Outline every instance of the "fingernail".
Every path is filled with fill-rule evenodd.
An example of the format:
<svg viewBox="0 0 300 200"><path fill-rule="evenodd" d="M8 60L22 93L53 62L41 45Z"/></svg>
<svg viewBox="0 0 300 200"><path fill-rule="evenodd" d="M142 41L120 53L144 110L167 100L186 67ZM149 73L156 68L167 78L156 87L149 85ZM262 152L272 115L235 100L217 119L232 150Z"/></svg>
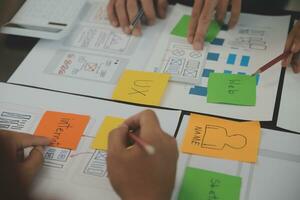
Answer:
<svg viewBox="0 0 300 200"><path fill-rule="evenodd" d="M118 26L118 23L115 21L114 22L113 20L112 25L116 27Z"/></svg>
<svg viewBox="0 0 300 200"><path fill-rule="evenodd" d="M291 47L291 51L295 53L296 49L296 44L293 44L292 49Z"/></svg>
<svg viewBox="0 0 300 200"><path fill-rule="evenodd" d="M132 32L132 35L137 36L141 36L141 31L137 29L133 29L135 30Z"/></svg>
<svg viewBox="0 0 300 200"><path fill-rule="evenodd" d="M128 26L127 26L123 28L123 30L126 34L130 34L131 32Z"/></svg>
<svg viewBox="0 0 300 200"><path fill-rule="evenodd" d="M199 42L195 42L193 45L194 49L197 50L202 50L202 44Z"/></svg>

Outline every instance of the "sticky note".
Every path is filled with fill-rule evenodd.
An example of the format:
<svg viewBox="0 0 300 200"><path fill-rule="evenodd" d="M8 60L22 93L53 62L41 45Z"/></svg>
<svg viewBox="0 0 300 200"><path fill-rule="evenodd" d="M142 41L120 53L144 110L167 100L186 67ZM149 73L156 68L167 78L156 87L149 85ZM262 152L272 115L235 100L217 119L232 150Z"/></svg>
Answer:
<svg viewBox="0 0 300 200"><path fill-rule="evenodd" d="M179 194L178 200L217 200L240 200L241 181L241 177L233 176L200 169L192 168L187 166Z"/></svg>
<svg viewBox="0 0 300 200"><path fill-rule="evenodd" d="M208 90L207 103L219 103L239 105L250 106L255 106L256 102L256 77L254 76L235 74L211 73L210 74L208 84Z"/></svg>
<svg viewBox="0 0 300 200"><path fill-rule="evenodd" d="M123 123L124 119L122 118L107 116L102 123L92 144L92 148L94 149L103 150L107 150L108 146L108 140L109 134L112 130L116 128Z"/></svg>
<svg viewBox="0 0 300 200"><path fill-rule="evenodd" d="M182 16L182 17L176 25L171 32L172 35L175 35L181 37L187 37L188 33L189 23L191 19L191 16L185 15ZM213 20L212 20L209 26L208 30L206 34L205 41L210 42L211 42L215 39L219 32L221 28L217 21Z"/></svg>
<svg viewBox="0 0 300 200"><path fill-rule="evenodd" d="M136 71L130 70L125 70L118 83L114 91L112 99L135 103L145 104L150 105L154 105L158 106L164 93L168 83L170 76L169 74L165 74L153 72Z"/></svg>
<svg viewBox="0 0 300 200"><path fill-rule="evenodd" d="M246 162L256 162L257 158L260 140L260 126L259 122L239 122L213 117L203 115L191 114L185 134L181 149L182 152L187 153L220 158L226 159L235 160Z"/></svg>
<svg viewBox="0 0 300 200"><path fill-rule="evenodd" d="M75 150L86 127L91 117L84 115L66 113L47 111L43 116L36 130L35 131L34 135L39 136L43 136L49 138L52 142L50 146L63 148Z"/></svg>

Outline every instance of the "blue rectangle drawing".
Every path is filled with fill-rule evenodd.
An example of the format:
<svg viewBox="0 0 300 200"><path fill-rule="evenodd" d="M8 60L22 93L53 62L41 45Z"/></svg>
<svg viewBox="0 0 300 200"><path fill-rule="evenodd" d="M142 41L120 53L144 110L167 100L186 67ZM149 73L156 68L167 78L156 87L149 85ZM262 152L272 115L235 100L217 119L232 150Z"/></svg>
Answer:
<svg viewBox="0 0 300 200"><path fill-rule="evenodd" d="M210 52L207 54L207 60L214 61L218 61L220 55L218 54L220 53L216 53Z"/></svg>
<svg viewBox="0 0 300 200"><path fill-rule="evenodd" d="M191 88L189 94L201 96L205 96L206 98L207 94L207 89L206 87L198 86L193 86L195 87Z"/></svg>
<svg viewBox="0 0 300 200"><path fill-rule="evenodd" d="M246 75L246 73L244 72L238 72L239 75Z"/></svg>
<svg viewBox="0 0 300 200"><path fill-rule="evenodd" d="M227 64L234 65L235 64L237 55L235 54L229 54L227 58Z"/></svg>
<svg viewBox="0 0 300 200"><path fill-rule="evenodd" d="M240 66L247 67L249 66L250 58L250 56L242 56L240 64Z"/></svg>
<svg viewBox="0 0 300 200"><path fill-rule="evenodd" d="M221 46L223 46L225 40L221 38L215 38L211 43L211 44Z"/></svg>
<svg viewBox="0 0 300 200"><path fill-rule="evenodd" d="M202 77L209 77L209 74L214 72L214 70L210 69L203 69Z"/></svg>
<svg viewBox="0 0 300 200"><path fill-rule="evenodd" d="M232 74L232 71L228 70L224 70L224 74Z"/></svg>

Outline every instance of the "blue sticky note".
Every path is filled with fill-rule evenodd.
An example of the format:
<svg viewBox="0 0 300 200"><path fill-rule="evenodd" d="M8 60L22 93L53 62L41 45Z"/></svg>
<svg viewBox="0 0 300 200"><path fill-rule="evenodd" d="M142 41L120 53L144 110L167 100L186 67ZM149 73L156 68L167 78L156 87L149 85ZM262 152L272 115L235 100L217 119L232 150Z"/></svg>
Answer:
<svg viewBox="0 0 300 200"><path fill-rule="evenodd" d="M198 86L194 86L194 88L191 88L189 94L195 95L202 96L206 97L207 96L207 92L208 92L206 87Z"/></svg>
<svg viewBox="0 0 300 200"><path fill-rule="evenodd" d="M216 38L210 43L213 45L223 46L225 40L222 38Z"/></svg>
<svg viewBox="0 0 300 200"><path fill-rule="evenodd" d="M202 77L209 77L209 74L215 71L211 69L204 69L202 75Z"/></svg>

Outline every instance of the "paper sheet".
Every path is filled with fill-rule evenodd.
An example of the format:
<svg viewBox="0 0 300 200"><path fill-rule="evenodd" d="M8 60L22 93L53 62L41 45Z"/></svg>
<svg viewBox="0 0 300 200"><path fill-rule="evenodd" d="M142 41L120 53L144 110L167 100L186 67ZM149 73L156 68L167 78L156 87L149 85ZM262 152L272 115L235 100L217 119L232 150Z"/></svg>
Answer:
<svg viewBox="0 0 300 200"><path fill-rule="evenodd" d="M194 112L206 113L216 115L251 120L271 120L273 116L273 112L276 98L281 68L280 63L257 77L257 97L256 106L252 107L231 105L211 104L207 103L207 85L209 74L213 72L233 74L252 74L261 66L282 53L286 41L290 18L289 16L266 16L246 14L241 14L238 24L234 29L227 31L221 30L215 40L210 43L206 43L204 51L192 51L190 46L185 39L170 35L170 32L183 15L190 15L192 9L187 7L177 5L169 18L165 28L161 35L154 53L150 59L146 68L153 71L164 72L169 70L172 76L177 74L177 71L190 71L200 65L201 76L199 84L193 85L174 82L170 84L165 97L162 103L162 106L182 109ZM199 62L199 55L205 55L205 62ZM184 75L191 78L191 73Z"/></svg>
<svg viewBox="0 0 300 200"><path fill-rule="evenodd" d="M291 67L288 67L285 73L284 81L283 86L280 105L279 111L278 115L277 126L282 128L300 133L300 125L299 121L300 113L300 100L299 102L300 96L300 75L296 74L292 71Z"/></svg>
<svg viewBox="0 0 300 200"><path fill-rule="evenodd" d="M260 141L260 126L259 122L237 122L230 120L226 120L219 118L206 116L204 115L191 114L190 120L187 128L185 132L185 137L182 144L181 149L184 153L196 154L200 155L216 157L225 159L229 159L247 162L256 162Z"/></svg>
<svg viewBox="0 0 300 200"><path fill-rule="evenodd" d="M121 30L110 26L105 12L107 1L90 1L82 14L81 19L70 36L58 42L40 40L8 82L35 86L50 89L111 99L118 80L124 69L165 72L169 73L173 72L172 80L192 82L194 85L172 82L168 87L160 106L225 116L234 118L258 120L270 120L272 117L281 66L274 67L262 74L258 81L257 92L257 104L253 109L241 106L219 105L211 105L206 103L208 73L212 71L231 73L253 73L256 69L282 52L287 34L290 17L259 16L246 14L242 14L236 28L229 31L221 31L211 45L205 45L205 52L194 51L184 38L171 37L170 32L182 15L191 15L191 8L175 5L176 9L170 6L168 10L168 17L164 20L158 20L154 26L143 26L143 37L125 36Z"/></svg>
<svg viewBox="0 0 300 200"><path fill-rule="evenodd" d="M238 176L242 178L242 184L240 200L252 200L265 199L276 200L289 199L298 200L300 193L298 186L300 183L300 175L299 171L300 165L300 151L299 147L300 143L300 135L266 129L262 129L262 136L258 160L257 164L242 163L242 162L218 159L209 157L197 156L192 156L188 161L187 166L193 167L235 176ZM182 137L187 126L189 117L185 116L182 121L182 123L179 131L177 137ZM179 192L179 188L174 191L177 195Z"/></svg>
<svg viewBox="0 0 300 200"><path fill-rule="evenodd" d="M35 131L34 135L48 137L51 141L50 146L63 148L75 150L86 127L91 117L84 115L79 115L72 113L64 113L58 112L48 111L44 113L44 114L38 126Z"/></svg>
<svg viewBox="0 0 300 200"><path fill-rule="evenodd" d="M36 196L51 199L74 200L95 200L103 197L110 200L119 199L111 187L107 177L106 160L106 153L102 151L92 149L91 145L95 137L101 123L105 117L110 115L122 118L127 118L147 108L84 97L18 86L4 83L0 83L0 116L7 120L0 120L0 127L5 129L33 134L41 118L45 112L49 110L58 112L73 113L90 116L90 120L77 148L76 151L54 147L47 147L44 154L45 159L44 166L36 181L33 193ZM174 135L180 116L181 111L158 109L153 109L156 113L161 124L162 129L171 135Z"/></svg>

